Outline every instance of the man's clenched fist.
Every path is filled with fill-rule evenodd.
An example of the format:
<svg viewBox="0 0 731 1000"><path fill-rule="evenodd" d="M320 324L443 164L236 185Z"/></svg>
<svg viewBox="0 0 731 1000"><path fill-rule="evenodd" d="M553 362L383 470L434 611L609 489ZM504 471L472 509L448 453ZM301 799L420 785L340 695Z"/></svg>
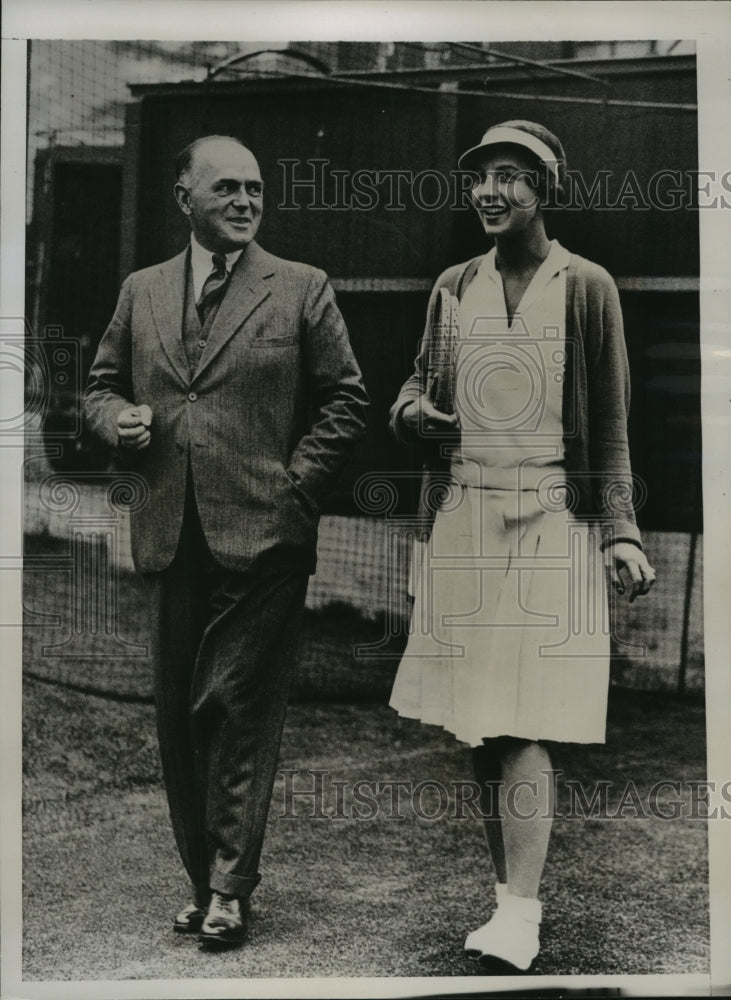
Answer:
<svg viewBox="0 0 731 1000"><path fill-rule="evenodd" d="M118 438L120 446L133 450L142 450L149 445L151 438L150 427L152 420L152 410L148 405L144 404L122 410L117 417Z"/></svg>

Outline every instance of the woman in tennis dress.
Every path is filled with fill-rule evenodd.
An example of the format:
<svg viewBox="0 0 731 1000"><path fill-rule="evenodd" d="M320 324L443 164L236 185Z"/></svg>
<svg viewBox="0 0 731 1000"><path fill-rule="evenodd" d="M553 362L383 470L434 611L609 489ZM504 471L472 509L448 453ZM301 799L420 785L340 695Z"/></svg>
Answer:
<svg viewBox="0 0 731 1000"><path fill-rule="evenodd" d="M475 775L481 786L487 841L496 876L496 907L490 920L467 935L465 949L493 971L528 970L538 954L541 907L538 892L549 840L554 788L546 741L604 743L609 679L609 631L605 578L631 601L650 590L655 575L643 551L634 515L627 438L629 377L618 292L608 272L547 237L541 204L562 194L567 162L560 141L541 124L513 120L489 128L479 144L460 157L459 166L476 174L471 200L494 247L484 256L449 269L437 281L430 302L426 331L414 369L391 412L391 427L399 439L421 445L431 457L431 478L422 494L426 507L437 507L429 540L413 576L415 601L409 640L395 680L390 705L404 716L441 726L472 747ZM444 341L436 344L432 326L444 290L458 301L458 320L452 361L444 362ZM445 402L433 393L435 363L442 383L453 385L453 400Z"/></svg>

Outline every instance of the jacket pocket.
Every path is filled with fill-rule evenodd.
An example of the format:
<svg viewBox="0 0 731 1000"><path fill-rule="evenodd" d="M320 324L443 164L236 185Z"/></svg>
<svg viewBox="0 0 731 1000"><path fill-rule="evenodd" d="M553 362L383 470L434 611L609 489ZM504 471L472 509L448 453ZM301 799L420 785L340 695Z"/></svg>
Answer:
<svg viewBox="0 0 731 1000"><path fill-rule="evenodd" d="M257 348L280 348L295 345L298 339L296 335L284 337L263 337L257 338L251 341L251 346Z"/></svg>
<svg viewBox="0 0 731 1000"><path fill-rule="evenodd" d="M308 513L313 517L318 517L320 513L319 507L317 505L302 488L289 471L285 468L285 473L293 491Z"/></svg>

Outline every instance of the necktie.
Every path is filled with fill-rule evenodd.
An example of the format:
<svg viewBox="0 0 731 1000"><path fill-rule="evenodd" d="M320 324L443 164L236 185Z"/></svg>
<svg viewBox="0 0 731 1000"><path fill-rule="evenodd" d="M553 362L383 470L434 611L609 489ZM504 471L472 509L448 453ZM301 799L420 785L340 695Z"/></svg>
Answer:
<svg viewBox="0 0 731 1000"><path fill-rule="evenodd" d="M204 282L197 308L201 324L204 324L211 310L217 303L222 296L228 277L226 266L226 257L222 254L213 254L213 269Z"/></svg>

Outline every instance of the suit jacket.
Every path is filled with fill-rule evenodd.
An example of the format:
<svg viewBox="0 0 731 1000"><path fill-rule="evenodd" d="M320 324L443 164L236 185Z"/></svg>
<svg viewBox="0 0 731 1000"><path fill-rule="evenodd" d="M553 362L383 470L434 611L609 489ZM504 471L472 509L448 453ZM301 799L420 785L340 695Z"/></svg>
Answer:
<svg viewBox="0 0 731 1000"><path fill-rule="evenodd" d="M363 431L368 399L332 289L324 272L307 265L281 260L251 242L235 266L195 371L191 374L182 339L188 250L168 261L132 274L123 283L115 314L99 346L84 396L86 418L90 428L112 447L117 446L117 415L131 404L148 404L153 412L150 446L139 452L125 451L125 458L146 480L150 495L131 516L133 558L138 571L161 571L173 560L182 526L188 464L190 469L202 527L212 553L224 567L243 571L261 554L277 547L296 552L313 572L320 504Z"/></svg>

